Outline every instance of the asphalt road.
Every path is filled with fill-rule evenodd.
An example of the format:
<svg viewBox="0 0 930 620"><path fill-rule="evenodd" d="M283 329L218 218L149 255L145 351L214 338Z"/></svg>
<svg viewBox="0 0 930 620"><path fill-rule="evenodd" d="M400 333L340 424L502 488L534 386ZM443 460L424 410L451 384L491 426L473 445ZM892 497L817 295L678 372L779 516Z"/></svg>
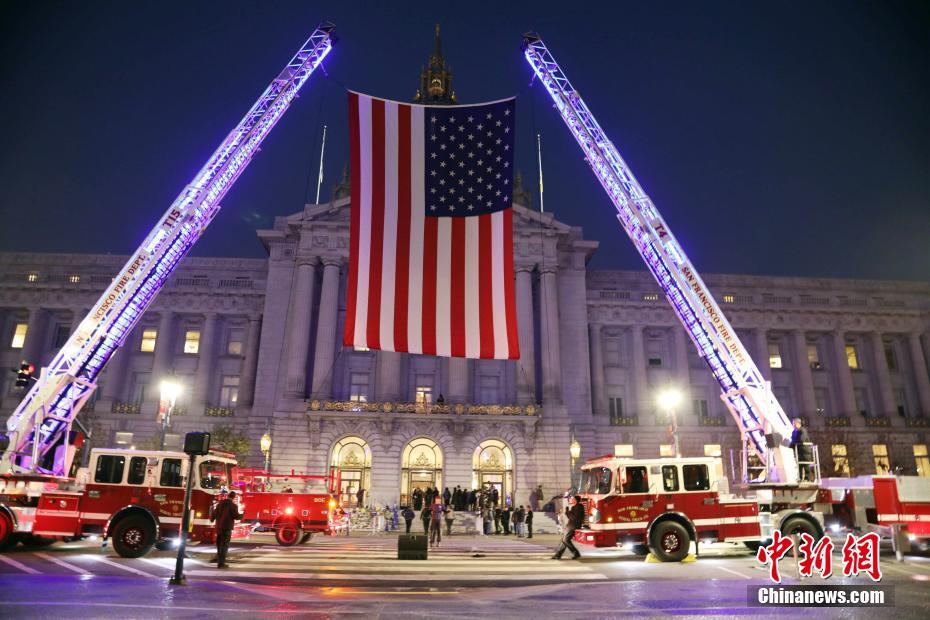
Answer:
<svg viewBox="0 0 930 620"><path fill-rule="evenodd" d="M930 556L908 556L899 564L889 552L882 555L883 585L894 585L894 608L747 608L747 586L769 584L767 568L760 566L753 555L739 545L702 546L700 558L681 564L649 563L627 551L583 548L582 560L550 560L556 537L539 536L530 541L507 537L452 536L425 561L397 561L395 536L317 537L302 546L281 549L268 537L258 536L248 543L234 545L229 569L219 570L209 563L214 548L194 546L186 563L187 587L168 586L167 580L174 570L174 554L154 551L145 558L123 559L98 542L60 543L41 549L18 549L0 555L0 599L3 617L212 617L273 615L319 617L363 616L367 617L518 618L697 615L706 616L782 615L789 616L926 618L930 613ZM868 578L798 579L793 559L780 564L785 584L872 584Z"/></svg>

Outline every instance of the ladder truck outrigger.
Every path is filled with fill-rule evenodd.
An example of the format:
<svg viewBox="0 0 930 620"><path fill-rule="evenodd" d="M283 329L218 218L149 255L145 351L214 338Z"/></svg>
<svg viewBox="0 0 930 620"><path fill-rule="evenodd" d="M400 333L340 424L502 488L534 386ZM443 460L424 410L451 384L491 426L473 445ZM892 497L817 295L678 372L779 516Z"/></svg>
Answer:
<svg viewBox="0 0 930 620"><path fill-rule="evenodd" d="M44 544L49 538L101 534L105 537L119 533L122 540L113 544L122 555L142 555L157 541L178 533L184 493L180 480L187 457L184 453L94 450L89 469L69 477L79 435L71 427L96 386L97 378L182 260L219 211L220 202L261 147L262 142L288 109L298 92L332 49L334 25L323 22L310 36L160 219L13 412L0 439L0 548L20 541ZM205 512L223 484L234 484L236 462L231 456L215 453L199 458L192 504L195 512L191 536L195 540L210 539L210 529Z"/></svg>
<svg viewBox="0 0 930 620"><path fill-rule="evenodd" d="M823 516L813 509L819 488L819 469L815 446L813 461L800 463L787 442L792 433L792 423L710 292L657 209L539 36L531 33L523 36L523 54L585 155L586 160L616 209L618 220L666 296L683 327L720 386L721 397L738 426L743 445L742 456L743 481L755 497L738 497L730 494L720 461L703 463L709 459L652 459L649 463L609 457L590 462L583 468L591 487L584 497L590 531L581 530L578 540L609 547L632 536L634 544L646 543L661 560L681 560L687 555L689 542L710 537L720 540L742 540L751 546L770 536L774 528L793 534L804 532L816 537L823 535ZM758 459L757 476L748 477L749 459ZM757 524L728 535L726 525L741 525ZM798 466L814 471L808 480L801 480ZM657 495L657 484L666 486ZM647 498L658 495L661 501Z"/></svg>

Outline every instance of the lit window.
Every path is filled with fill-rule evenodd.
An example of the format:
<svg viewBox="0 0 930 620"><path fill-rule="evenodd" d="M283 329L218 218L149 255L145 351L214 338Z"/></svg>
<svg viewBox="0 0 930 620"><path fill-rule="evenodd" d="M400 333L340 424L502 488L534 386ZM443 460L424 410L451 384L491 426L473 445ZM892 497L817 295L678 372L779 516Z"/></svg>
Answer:
<svg viewBox="0 0 930 620"><path fill-rule="evenodd" d="M140 349L141 352L154 352L157 338L157 329L144 329L143 331Z"/></svg>
<svg viewBox="0 0 930 620"><path fill-rule="evenodd" d="M847 448L845 444L833 444L831 447L831 452L833 460L833 475L838 476L850 476L850 471L847 452Z"/></svg>
<svg viewBox="0 0 930 620"><path fill-rule="evenodd" d="M710 457L720 457L722 453L721 446L718 444L704 444L704 455Z"/></svg>
<svg viewBox="0 0 930 620"><path fill-rule="evenodd" d="M782 357L778 343L769 343L768 347L769 355L769 367L775 369L779 369L783 368Z"/></svg>
<svg viewBox="0 0 930 620"><path fill-rule="evenodd" d="M660 444L659 448L660 456L663 457L671 457L675 456L674 452L674 448L673 444Z"/></svg>
<svg viewBox="0 0 930 620"><path fill-rule="evenodd" d="M224 407L233 407L236 405L238 398L239 382L240 380L239 376L227 376L222 376L219 401L219 406Z"/></svg>
<svg viewBox="0 0 930 620"><path fill-rule="evenodd" d="M199 330L189 330L185 332L184 353L187 354L196 354L199 352L200 332Z"/></svg>
<svg viewBox="0 0 930 620"><path fill-rule="evenodd" d="M349 400L355 402L367 402L370 381L368 373L351 373L350 378L350 383Z"/></svg>
<svg viewBox="0 0 930 620"><path fill-rule="evenodd" d="M872 450L876 473L880 475L890 473L890 463L888 457L887 444L872 444Z"/></svg>
<svg viewBox="0 0 930 620"><path fill-rule="evenodd" d="M928 458L928 448L926 444L913 445L913 451L915 459L916 469L917 475L921 477L930 477L930 458Z"/></svg>
<svg viewBox="0 0 930 620"><path fill-rule="evenodd" d="M857 370L860 369L859 359L858 358L857 349L855 345L845 345L845 351L848 367L853 370Z"/></svg>
<svg viewBox="0 0 930 620"><path fill-rule="evenodd" d="M807 352L807 358L811 369L818 370L822 368L822 366L817 345L815 344L808 344L806 348Z"/></svg>
<svg viewBox="0 0 930 620"><path fill-rule="evenodd" d="M33 283L38 281L38 274L36 273L29 273L26 278L27 282L29 282Z"/></svg>
<svg viewBox="0 0 930 620"><path fill-rule="evenodd" d="M241 356L243 352L244 337L245 333L243 329L237 328L233 328L228 331L226 351L227 355L236 356Z"/></svg>
<svg viewBox="0 0 930 620"><path fill-rule="evenodd" d="M78 275L69 275L68 278L69 283L73 284L77 284L81 282L81 277Z"/></svg>
<svg viewBox="0 0 930 620"><path fill-rule="evenodd" d="M17 323L15 326L11 343L11 348L16 349L22 349L24 345L25 339L27 332L29 326L25 323Z"/></svg>
<svg viewBox="0 0 930 620"><path fill-rule="evenodd" d="M724 295L723 298L724 303L734 303L736 298L732 295Z"/></svg>
<svg viewBox="0 0 930 620"><path fill-rule="evenodd" d="M355 346L354 349L355 352L369 352L370 348L362 346Z"/></svg>
<svg viewBox="0 0 930 620"><path fill-rule="evenodd" d="M634 453L633 444L616 444L614 447L614 455L618 457L633 457Z"/></svg>
<svg viewBox="0 0 930 620"><path fill-rule="evenodd" d="M651 294L643 294L642 298L643 298L644 301L658 301L659 297L658 294L653 293Z"/></svg>
<svg viewBox="0 0 930 620"><path fill-rule="evenodd" d="M430 405L432 401L432 386L418 386L415 390L415 403L422 405Z"/></svg>

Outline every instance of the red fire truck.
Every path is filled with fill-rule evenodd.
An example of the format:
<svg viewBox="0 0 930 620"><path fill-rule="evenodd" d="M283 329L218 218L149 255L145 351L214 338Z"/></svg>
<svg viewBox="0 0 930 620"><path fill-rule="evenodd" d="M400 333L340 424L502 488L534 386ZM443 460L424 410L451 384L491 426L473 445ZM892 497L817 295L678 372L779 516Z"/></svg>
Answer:
<svg viewBox="0 0 930 620"><path fill-rule="evenodd" d="M583 465L580 492L585 507L586 523L575 535L576 541L601 547L612 547L623 543L640 552L650 551L661 561L681 561L687 556L691 542L740 541L753 548L771 535L773 526L788 534L805 532L818 537L824 532L817 514L799 509L786 509L774 514L760 510L759 499L731 495L721 460L713 457L637 459L609 456L592 460Z"/></svg>
<svg viewBox="0 0 930 620"><path fill-rule="evenodd" d="M46 545L57 539L97 535L110 539L116 552L122 557L139 557L148 553L153 546L166 547L177 541L183 509L188 456L180 452L103 449L91 451L88 468L79 470L75 479L50 480L46 477L29 478L22 476L0 478L0 549L21 542L27 545ZM209 521L209 513L217 494L235 480L236 461L232 455L212 450L209 455L197 457L191 501L192 519L189 540L215 542L215 530ZM247 538L252 527L246 524L237 526L233 533L234 538Z"/></svg>
<svg viewBox="0 0 930 620"><path fill-rule="evenodd" d="M273 474L264 470L243 469L238 471L238 479L234 484L242 490L243 504L243 522L248 522L261 531L273 530L279 545L288 546L306 543L314 533L332 534L338 525L335 519L337 504L335 491L338 487L338 472L329 475L283 474Z"/></svg>

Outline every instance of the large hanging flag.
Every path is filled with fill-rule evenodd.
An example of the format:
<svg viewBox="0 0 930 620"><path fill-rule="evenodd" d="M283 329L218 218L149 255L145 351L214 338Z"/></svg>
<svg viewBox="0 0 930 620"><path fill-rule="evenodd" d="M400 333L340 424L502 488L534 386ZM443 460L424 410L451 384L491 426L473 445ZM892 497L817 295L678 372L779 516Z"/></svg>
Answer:
<svg viewBox="0 0 930 620"><path fill-rule="evenodd" d="M344 339L345 346L444 356L508 359L519 358L513 270L512 217L515 99L474 105L424 106L388 101L352 92L348 93L351 142L351 220L350 265Z"/></svg>

